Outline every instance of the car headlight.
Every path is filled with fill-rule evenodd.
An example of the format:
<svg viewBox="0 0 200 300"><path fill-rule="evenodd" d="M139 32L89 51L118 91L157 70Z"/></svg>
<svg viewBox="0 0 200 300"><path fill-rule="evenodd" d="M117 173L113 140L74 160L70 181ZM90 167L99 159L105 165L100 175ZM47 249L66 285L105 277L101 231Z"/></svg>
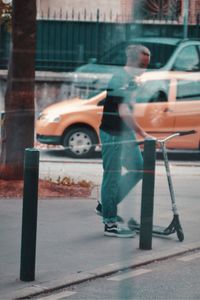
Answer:
<svg viewBox="0 0 200 300"><path fill-rule="evenodd" d="M51 123L55 122L56 123L60 121L61 117L60 115L49 114L45 114L41 113L38 118L38 120L41 120Z"/></svg>

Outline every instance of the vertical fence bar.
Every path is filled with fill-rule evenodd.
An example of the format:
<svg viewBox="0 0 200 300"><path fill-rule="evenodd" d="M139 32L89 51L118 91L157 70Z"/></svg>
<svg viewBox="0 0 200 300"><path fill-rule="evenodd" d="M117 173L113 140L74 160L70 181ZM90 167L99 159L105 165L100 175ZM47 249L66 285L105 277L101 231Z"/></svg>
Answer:
<svg viewBox="0 0 200 300"><path fill-rule="evenodd" d="M189 0L184 0L183 3L183 38L186 38L184 39L188 38L188 23L189 7Z"/></svg>
<svg viewBox="0 0 200 300"><path fill-rule="evenodd" d="M98 60L99 54L99 42L102 42L100 41L99 40L99 30L100 22L99 24L100 16L100 11L101 10L97 9L96 17L96 21L95 32L96 30L95 39L96 46L95 49L96 47L95 52L95 58L97 58Z"/></svg>
<svg viewBox="0 0 200 300"><path fill-rule="evenodd" d="M37 220L38 192L38 186L39 164L39 150L33 148L33 149L25 149L24 170L24 184L23 199L22 222L22 229L21 252L20 277L20 280L25 281L33 281L35 278L35 269L36 247L36 242Z"/></svg>
<svg viewBox="0 0 200 300"><path fill-rule="evenodd" d="M155 169L156 151L155 153L156 145L156 140L152 139L146 139L144 145L144 169L143 173L142 192L141 210L140 229L140 239L139 248L141 249L148 250L152 249L152 238L153 216L154 195L155 173Z"/></svg>
<svg viewBox="0 0 200 300"><path fill-rule="evenodd" d="M2 145L4 137L3 126L3 125L5 118L5 113L4 111L0 111L0 155L2 151Z"/></svg>

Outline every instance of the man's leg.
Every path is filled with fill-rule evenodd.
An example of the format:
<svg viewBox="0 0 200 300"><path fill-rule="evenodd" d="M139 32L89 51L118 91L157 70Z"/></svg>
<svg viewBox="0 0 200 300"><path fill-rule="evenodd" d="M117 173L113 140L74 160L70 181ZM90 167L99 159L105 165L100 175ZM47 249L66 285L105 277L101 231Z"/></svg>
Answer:
<svg viewBox="0 0 200 300"><path fill-rule="evenodd" d="M130 238L136 236L136 232L129 229L124 228L120 228L117 224L117 203L116 199L118 194L118 189L119 183L121 176L121 152L122 146L121 148L120 138L117 136L112 136L100 130L100 136L102 143L102 149L103 167L104 169L102 187L101 192L103 211L103 223L105 224L104 231L104 235L111 237Z"/></svg>
<svg viewBox="0 0 200 300"><path fill-rule="evenodd" d="M121 202L136 184L142 179L143 173L143 160L141 152L139 146L134 142L136 141L135 136L133 133L129 133L124 136L124 139L125 143L123 143L122 156L122 165L126 168L127 172L122 176L119 183L119 187L117 200L117 204Z"/></svg>
<svg viewBox="0 0 200 300"><path fill-rule="evenodd" d="M103 223L115 223L117 220L117 204L116 199L118 192L118 187L121 176L121 145L118 141L117 137L104 132L105 131L100 131L100 136L102 144L102 151L103 167L104 171L103 174L103 178L101 190L101 197L103 212Z"/></svg>

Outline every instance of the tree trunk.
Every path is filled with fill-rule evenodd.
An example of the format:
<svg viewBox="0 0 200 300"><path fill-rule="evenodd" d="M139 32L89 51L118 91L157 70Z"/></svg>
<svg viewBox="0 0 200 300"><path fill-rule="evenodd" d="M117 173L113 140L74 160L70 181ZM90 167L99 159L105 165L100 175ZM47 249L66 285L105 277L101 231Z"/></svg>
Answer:
<svg viewBox="0 0 200 300"><path fill-rule="evenodd" d="M23 170L24 152L25 148L33 147L34 143L34 117L35 113L34 106L34 93L35 71L35 55L36 33L36 0L13 0L12 31L12 47L8 73L6 94L5 97L5 113L2 126L2 148L0 160L0 178L7 179L23 179Z"/></svg>

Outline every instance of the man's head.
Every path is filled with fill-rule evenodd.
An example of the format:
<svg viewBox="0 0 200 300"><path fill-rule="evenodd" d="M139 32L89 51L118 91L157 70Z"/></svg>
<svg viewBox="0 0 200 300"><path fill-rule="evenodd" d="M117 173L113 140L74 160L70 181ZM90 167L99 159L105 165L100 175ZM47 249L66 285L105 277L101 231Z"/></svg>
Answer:
<svg viewBox="0 0 200 300"><path fill-rule="evenodd" d="M126 49L127 62L126 65L132 67L145 69L147 68L150 61L150 50L146 47L142 45L129 45Z"/></svg>

